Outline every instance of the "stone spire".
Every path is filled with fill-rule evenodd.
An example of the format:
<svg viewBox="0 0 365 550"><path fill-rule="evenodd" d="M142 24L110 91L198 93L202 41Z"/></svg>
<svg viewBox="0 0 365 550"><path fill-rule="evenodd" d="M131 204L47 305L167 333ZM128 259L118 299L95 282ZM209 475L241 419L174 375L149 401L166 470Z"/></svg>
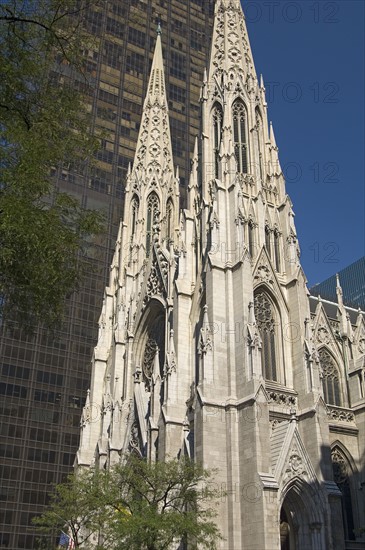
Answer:
<svg viewBox="0 0 365 550"><path fill-rule="evenodd" d="M154 177L161 180L164 176L174 174L170 129L168 114L168 105L166 93L164 69L161 38L161 30L159 25L156 42L146 98L145 99L134 164L130 178L134 180L142 177L147 184Z"/></svg>
<svg viewBox="0 0 365 550"><path fill-rule="evenodd" d="M231 73L240 74L245 83L249 78L257 79L244 16L241 5L239 0L217 0L215 8L215 16L209 72L209 78L210 82L214 79L221 81L222 77L228 77Z"/></svg>

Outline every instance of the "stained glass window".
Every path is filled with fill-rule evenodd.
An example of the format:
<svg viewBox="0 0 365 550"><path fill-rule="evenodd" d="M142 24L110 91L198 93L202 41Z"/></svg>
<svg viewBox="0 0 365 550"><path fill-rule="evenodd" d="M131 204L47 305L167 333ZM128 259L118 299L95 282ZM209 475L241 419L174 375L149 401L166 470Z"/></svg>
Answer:
<svg viewBox="0 0 365 550"><path fill-rule="evenodd" d="M353 514L352 505L350 484L347 461L341 452L336 447L331 453L334 480L337 484L342 494L342 515L345 539L350 540L355 540Z"/></svg>
<svg viewBox="0 0 365 550"><path fill-rule="evenodd" d="M339 377L339 372L337 367L333 358L330 354L326 349L322 348L319 352L319 355L322 372L322 380L324 395L325 402L337 406L341 406L341 397Z"/></svg>
<svg viewBox="0 0 365 550"><path fill-rule="evenodd" d="M262 343L261 358L262 356L262 368L264 377L269 380L277 381L276 349L276 330L277 324L276 322L274 305L264 290L260 290L255 294L254 303L255 315L258 328L261 337Z"/></svg>
<svg viewBox="0 0 365 550"><path fill-rule="evenodd" d="M132 206L131 204L132 212L132 217L131 232L132 240L134 236L136 231L136 227L138 214L139 204L139 200L137 196L134 196L132 200Z"/></svg>
<svg viewBox="0 0 365 550"><path fill-rule="evenodd" d="M233 106L233 125L234 147L237 164L238 172L243 173L248 173L247 140L247 133L246 110L242 100L236 100Z"/></svg>
<svg viewBox="0 0 365 550"><path fill-rule="evenodd" d="M222 107L216 102L213 109L213 120L214 142L214 162L215 178L219 178L219 153L222 133L223 115Z"/></svg>

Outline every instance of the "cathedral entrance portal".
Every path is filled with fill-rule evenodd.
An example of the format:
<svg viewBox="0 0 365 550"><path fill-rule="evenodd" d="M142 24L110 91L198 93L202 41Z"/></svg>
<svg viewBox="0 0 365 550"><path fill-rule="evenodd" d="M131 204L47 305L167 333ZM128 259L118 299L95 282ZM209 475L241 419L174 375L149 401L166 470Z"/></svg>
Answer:
<svg viewBox="0 0 365 550"><path fill-rule="evenodd" d="M287 492L282 504L280 512L280 550L325 550L324 524L321 503L321 499L317 488L314 489L306 483L297 479Z"/></svg>

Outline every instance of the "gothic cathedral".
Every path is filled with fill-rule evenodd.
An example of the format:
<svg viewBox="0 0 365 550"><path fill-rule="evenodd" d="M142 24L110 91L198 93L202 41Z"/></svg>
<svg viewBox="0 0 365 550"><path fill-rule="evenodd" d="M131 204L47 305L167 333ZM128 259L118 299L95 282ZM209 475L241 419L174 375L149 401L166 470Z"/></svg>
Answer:
<svg viewBox="0 0 365 550"><path fill-rule="evenodd" d="M158 34L133 166L129 169L126 183L124 218L121 223L99 324L99 339L93 355L91 385L82 417L81 438L75 466L113 466L126 452L134 452L152 461L186 455L217 471L215 482L227 493L219 504L218 524L224 536L223 550L338 550L362 548L364 543L365 323L362 314L344 306L339 280L337 305L309 296L300 260L292 204L286 192L272 125L268 126L264 83L256 74L240 0L217 0L210 61L201 89L201 131L196 140L188 188L187 209L179 210L179 174L173 163L160 28Z"/></svg>

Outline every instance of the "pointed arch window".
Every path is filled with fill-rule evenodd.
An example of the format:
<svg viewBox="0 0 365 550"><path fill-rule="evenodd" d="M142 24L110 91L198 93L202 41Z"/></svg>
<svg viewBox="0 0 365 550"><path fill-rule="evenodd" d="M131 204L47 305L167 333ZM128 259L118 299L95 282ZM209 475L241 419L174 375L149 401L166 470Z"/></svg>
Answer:
<svg viewBox="0 0 365 550"><path fill-rule="evenodd" d="M263 157L261 141L263 128L261 116L259 109L256 109L255 114L255 119L256 125L255 129L256 137L258 160L258 169L259 176L261 181L263 181Z"/></svg>
<svg viewBox="0 0 365 550"><path fill-rule="evenodd" d="M237 164L238 172L243 173L248 173L248 154L247 131L247 112L244 103L239 99L233 103L233 128L234 148Z"/></svg>
<svg viewBox="0 0 365 550"><path fill-rule="evenodd" d="M215 178L219 178L219 154L221 142L222 135L223 117L223 111L221 106L219 103L215 103L213 110L213 123L214 145L214 166Z"/></svg>
<svg viewBox="0 0 365 550"><path fill-rule="evenodd" d="M261 356L263 376L268 380L277 381L276 343L277 333L276 308L266 292L261 289L255 293L254 302L255 318L262 342Z"/></svg>
<svg viewBox="0 0 365 550"><path fill-rule="evenodd" d="M132 200L131 207L131 237L133 241L133 239L135 235L137 227L137 223L139 206L139 201L138 196L134 195Z"/></svg>
<svg viewBox="0 0 365 550"><path fill-rule="evenodd" d="M348 462L338 448L335 447L331 453L334 481L338 486L342 494L341 505L342 503L342 516L345 539L348 540L355 540L354 529L354 524L352 504Z"/></svg>
<svg viewBox="0 0 365 550"><path fill-rule="evenodd" d="M167 202L166 211L166 224L167 222L166 233L168 245L173 238L173 203L171 199L170 198Z"/></svg>
<svg viewBox="0 0 365 550"><path fill-rule="evenodd" d="M153 223L154 225L159 209L159 200L156 193L152 192L148 197L147 202L147 215L146 238L146 253L147 257L149 256L151 247L152 239Z"/></svg>
<svg viewBox="0 0 365 550"><path fill-rule="evenodd" d="M322 382L325 402L332 405L339 406L342 404L341 395L339 375L339 371L335 362L331 354L323 347L319 352L319 356L322 373Z"/></svg>

